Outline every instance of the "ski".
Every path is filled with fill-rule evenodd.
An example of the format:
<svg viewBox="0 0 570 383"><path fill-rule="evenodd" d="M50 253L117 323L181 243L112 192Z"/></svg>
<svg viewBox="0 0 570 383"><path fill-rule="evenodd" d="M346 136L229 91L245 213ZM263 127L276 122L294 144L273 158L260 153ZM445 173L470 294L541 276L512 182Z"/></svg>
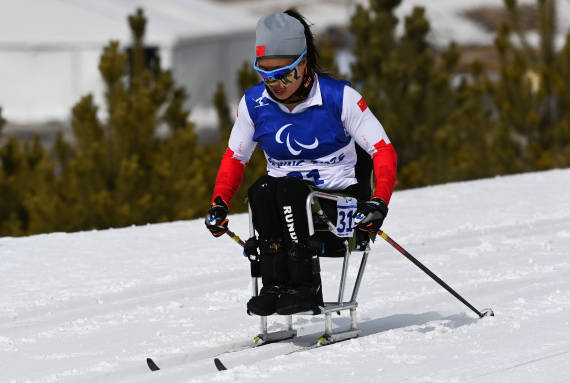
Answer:
<svg viewBox="0 0 570 383"><path fill-rule="evenodd" d="M223 364L219 358L214 358L214 362L215 366L218 370L218 371L222 371L227 370L227 367Z"/></svg>
<svg viewBox="0 0 570 383"><path fill-rule="evenodd" d="M322 336L319 337L314 334L308 334L301 337L294 337L295 340L287 339L265 341L259 337L255 337L252 342L223 346L214 351L208 356L201 354L188 354L171 358L156 361L149 357L146 358L147 367L152 371L160 371L161 367L168 368L182 365L206 362L213 359L215 367L218 371L222 371L230 369L232 365L244 364L249 364L249 360L259 361L282 355L286 355L327 345L337 343L343 340L334 340L330 337ZM231 366L227 367L221 358L228 358ZM264 351L257 351L255 350L263 346ZM163 361L166 366L161 366Z"/></svg>
<svg viewBox="0 0 570 383"><path fill-rule="evenodd" d="M203 355L197 356L198 355L189 354L168 358L164 360L159 360L158 363L150 357L146 357L146 364L151 371L158 371L162 369L159 365L163 362L168 365L169 368L175 365L179 365L196 362L200 360L206 360L213 357L217 359L218 356L231 354L243 351L254 349L265 345L279 343L275 341L262 341L259 337L255 337L252 341L245 343L240 343L234 344L228 347L219 347L217 351L213 351L210 355L205 358Z"/></svg>
<svg viewBox="0 0 570 383"><path fill-rule="evenodd" d="M283 356L289 355L300 352L308 351L313 349L322 347L342 342L350 339L346 339L337 341L330 341L330 337L329 339L324 336L318 339L316 343L304 346L298 346L297 348L272 356L274 357L278 355ZM218 371L224 371L229 369L221 360L220 358L216 357L214 360L214 364ZM256 360L257 361L261 360L258 357Z"/></svg>
<svg viewBox="0 0 570 383"><path fill-rule="evenodd" d="M161 369L157 366L157 365L151 358L147 358L146 360L147 364L151 371L156 371Z"/></svg>

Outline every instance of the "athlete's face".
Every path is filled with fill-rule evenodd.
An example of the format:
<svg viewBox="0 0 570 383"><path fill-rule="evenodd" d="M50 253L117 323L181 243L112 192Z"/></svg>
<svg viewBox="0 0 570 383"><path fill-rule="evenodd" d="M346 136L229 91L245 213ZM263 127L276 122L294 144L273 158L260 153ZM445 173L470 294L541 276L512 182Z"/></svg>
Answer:
<svg viewBox="0 0 570 383"><path fill-rule="evenodd" d="M276 97L281 100L285 100L296 92L301 85L306 65L306 58L304 57L297 66L286 78L268 83L266 83ZM295 59L283 58L263 58L258 60L257 64L259 68L268 71L287 66L295 62Z"/></svg>

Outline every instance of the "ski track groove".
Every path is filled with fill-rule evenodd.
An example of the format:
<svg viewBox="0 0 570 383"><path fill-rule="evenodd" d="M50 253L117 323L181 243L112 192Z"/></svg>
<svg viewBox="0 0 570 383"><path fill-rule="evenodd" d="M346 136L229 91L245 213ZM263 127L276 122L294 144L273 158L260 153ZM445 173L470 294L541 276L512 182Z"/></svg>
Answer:
<svg viewBox="0 0 570 383"><path fill-rule="evenodd" d="M499 368L486 373L466 378L466 380L478 380L485 377L496 375L516 369L522 367L556 358L566 355L570 354L570 349L565 351L559 352L552 354L542 356L538 356L532 359L528 360L504 367ZM568 366L568 362L566 365Z"/></svg>

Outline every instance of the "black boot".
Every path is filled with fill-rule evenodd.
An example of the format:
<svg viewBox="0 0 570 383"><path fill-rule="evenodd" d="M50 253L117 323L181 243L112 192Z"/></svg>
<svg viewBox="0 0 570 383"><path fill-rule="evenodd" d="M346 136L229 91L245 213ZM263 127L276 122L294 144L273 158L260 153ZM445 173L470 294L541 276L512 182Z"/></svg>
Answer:
<svg viewBox="0 0 570 383"><path fill-rule="evenodd" d="M247 310L248 314L252 314L262 316L266 316L274 314L276 311L276 302L280 295L282 289L278 286L263 286L260 291L259 295L253 297L248 301L247 306Z"/></svg>
<svg viewBox="0 0 570 383"><path fill-rule="evenodd" d="M273 315L276 311L276 302L280 296L282 287L287 279L287 253L281 244L281 240L265 240L260 238L258 244L260 251L260 267L263 286L260 291L259 295L251 298L247 304L247 313L263 316Z"/></svg>
<svg viewBox="0 0 570 383"><path fill-rule="evenodd" d="M289 252L288 261L289 281L288 288L281 293L276 305L276 313L283 315L288 315L303 312L311 311L315 314L320 313L320 307L323 303L319 264L317 252L305 245L295 244Z"/></svg>

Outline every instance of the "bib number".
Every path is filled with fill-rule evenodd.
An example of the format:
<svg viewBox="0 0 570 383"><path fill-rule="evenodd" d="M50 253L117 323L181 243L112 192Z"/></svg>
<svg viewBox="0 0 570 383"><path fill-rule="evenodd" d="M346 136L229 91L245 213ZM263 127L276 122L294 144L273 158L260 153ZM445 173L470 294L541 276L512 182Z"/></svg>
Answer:
<svg viewBox="0 0 570 383"><path fill-rule="evenodd" d="M337 201L337 224L335 230L332 232L339 237L348 238L353 236L354 226L354 218L356 214L357 206L357 199L350 197L340 197Z"/></svg>
<svg viewBox="0 0 570 383"><path fill-rule="evenodd" d="M313 181L316 185L320 185L324 183L324 181L320 179L320 174L318 170L319 169L313 169L304 175L301 172L297 171L290 172L285 176L289 177L293 177L301 179L307 179Z"/></svg>

